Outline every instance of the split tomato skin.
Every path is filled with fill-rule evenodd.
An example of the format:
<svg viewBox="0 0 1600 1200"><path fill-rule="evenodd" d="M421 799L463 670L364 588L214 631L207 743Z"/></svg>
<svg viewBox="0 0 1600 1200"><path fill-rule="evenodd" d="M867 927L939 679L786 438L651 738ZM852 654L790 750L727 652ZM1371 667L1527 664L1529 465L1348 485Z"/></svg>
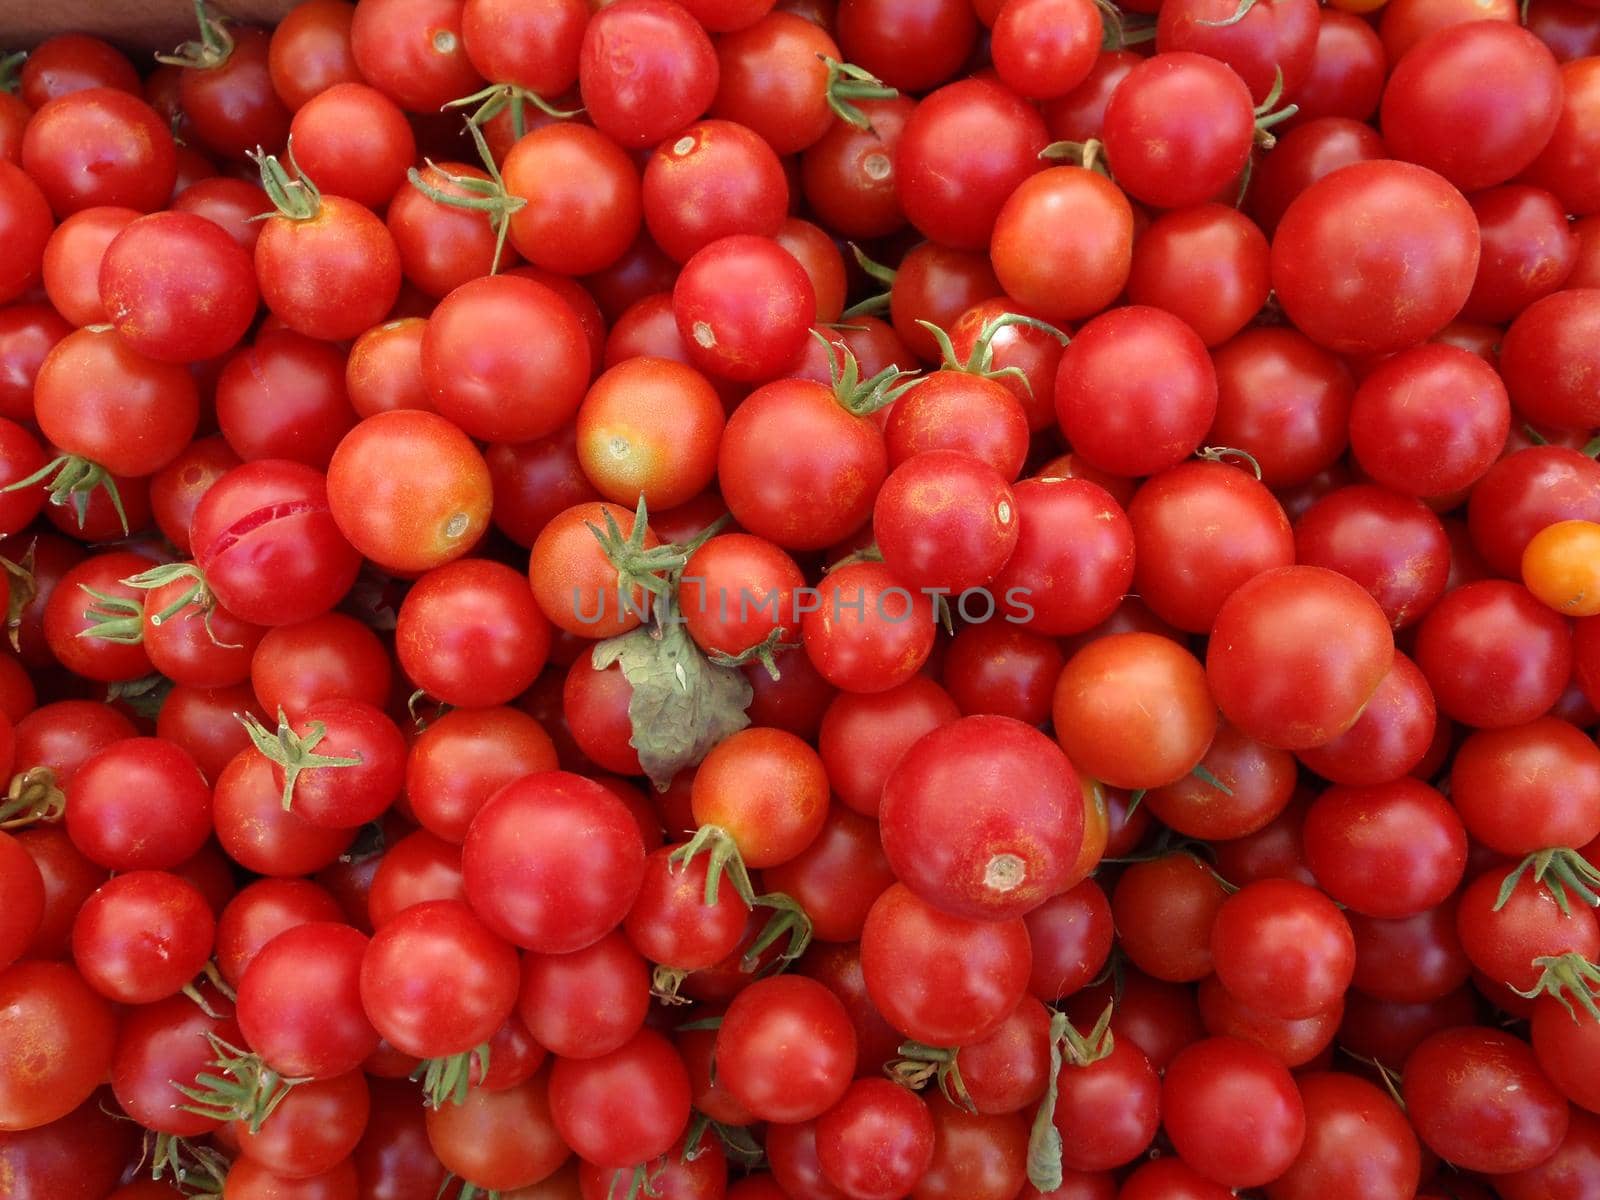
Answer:
<svg viewBox="0 0 1600 1200"><path fill-rule="evenodd" d="M244 621L267 626L291 625L326 613L347 593L360 567L360 556L339 531L329 500L327 477L310 467L284 460L259 460L223 474L195 508L189 529L191 548L210 588L224 607Z"/></svg>

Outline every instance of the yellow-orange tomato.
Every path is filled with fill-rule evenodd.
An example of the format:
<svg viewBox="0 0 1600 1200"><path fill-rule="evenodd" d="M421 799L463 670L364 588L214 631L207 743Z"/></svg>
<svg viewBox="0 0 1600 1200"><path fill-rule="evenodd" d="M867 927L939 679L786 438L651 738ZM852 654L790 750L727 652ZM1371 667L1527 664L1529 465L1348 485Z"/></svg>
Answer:
<svg viewBox="0 0 1600 1200"><path fill-rule="evenodd" d="M377 413L359 422L338 445L328 468L328 492L333 518L348 541L374 563L396 574L416 575L463 556L476 545L487 528L493 491L488 467L472 441L451 422L434 413L406 409Z"/></svg>
<svg viewBox="0 0 1600 1200"><path fill-rule="evenodd" d="M665 359L644 357L626 360L606 371L591 386L577 414L577 454L584 472L596 489L608 499L633 509L642 493L651 511L674 508L701 493L714 478L725 415L719 396L708 380L691 366Z"/></svg>
<svg viewBox="0 0 1600 1200"><path fill-rule="evenodd" d="M754 868L776 865L794 858L814 840L826 820L829 802L827 773L817 752L797 736L776 728L754 727L739 731L716 746L700 765L693 781L691 803L694 819L700 825L716 825L730 834L747 866Z"/></svg>
<svg viewBox="0 0 1600 1200"><path fill-rule="evenodd" d="M1577 519L1558 522L1543 529L1529 542L1523 553L1521 571L1525 585L1540 600L1562 614L1573 617L1587 617L1600 614L1600 523Z"/></svg>

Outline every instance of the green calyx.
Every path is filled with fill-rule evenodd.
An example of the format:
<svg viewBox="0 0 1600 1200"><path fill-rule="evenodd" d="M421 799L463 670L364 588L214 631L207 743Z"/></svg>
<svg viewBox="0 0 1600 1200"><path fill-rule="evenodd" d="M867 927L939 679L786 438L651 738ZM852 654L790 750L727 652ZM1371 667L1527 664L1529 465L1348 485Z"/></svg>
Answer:
<svg viewBox="0 0 1600 1200"><path fill-rule="evenodd" d="M895 98L900 93L861 67L818 54L818 58L824 63L827 69L826 98L830 109L839 119L856 128L864 130L872 130L870 119L856 102L863 100L883 100Z"/></svg>
<svg viewBox="0 0 1600 1200"><path fill-rule="evenodd" d="M294 221L306 221L316 218L322 207L320 190L299 168L294 157L291 136L285 151L290 164L288 169L276 156L267 154L260 146L248 156L259 167L262 187L273 206L273 210L254 219L264 219L275 216Z"/></svg>
<svg viewBox="0 0 1600 1200"><path fill-rule="evenodd" d="M111 500L124 534L129 532L127 517L116 482L103 467L81 456L68 454L57 457L34 473L1 489L6 492L18 491L47 481L49 502L57 506L72 506L80 529L84 528L90 496L97 488L103 488Z"/></svg>
<svg viewBox="0 0 1600 1200"><path fill-rule="evenodd" d="M1114 1036L1109 1028L1114 1007L1109 1002L1087 1035L1080 1033L1062 1012L1052 1014L1050 1030L1050 1066L1046 1092L1032 1124L1028 1147L1027 1175L1030 1181L1039 1192L1049 1192L1061 1187L1063 1182L1062 1139L1054 1120L1059 1091L1059 1075L1065 1066L1083 1067L1107 1057L1114 1049Z"/></svg>
<svg viewBox="0 0 1600 1200"><path fill-rule="evenodd" d="M1052 161L1077 166L1110 178L1111 172L1105 159L1103 143L1099 139L1091 138L1085 141L1060 141L1049 144L1037 155L1041 160Z"/></svg>
<svg viewBox="0 0 1600 1200"><path fill-rule="evenodd" d="M280 709L277 730L271 732L252 714L237 715L255 747L266 757L282 769L284 777L282 806L285 811L291 810L294 785L302 771L313 769L345 768L363 765L361 756L331 756L314 753L315 749L326 737L327 731L325 724L319 721L310 721L307 734L299 734L292 728L285 713Z"/></svg>
<svg viewBox="0 0 1600 1200"><path fill-rule="evenodd" d="M1228 460L1240 459L1247 465L1258 481L1262 480L1262 471L1258 459L1251 453L1242 449L1222 446L1206 446L1196 452L1196 457L1202 460L1229 465L1238 465Z"/></svg>
<svg viewBox="0 0 1600 1200"><path fill-rule="evenodd" d="M617 601L625 612L636 590L656 597L668 597L675 591L674 573L681 572L692 550L682 546L667 544L647 548L645 544L648 531L648 512L645 497L640 494L630 532L625 536L609 509L602 510L604 529L589 521L587 527L599 543L607 559L617 572Z"/></svg>
<svg viewBox="0 0 1600 1200"><path fill-rule="evenodd" d="M527 131L527 110L531 107L555 120L567 120L579 115L583 109L563 110L555 107L536 93L512 84L493 84L477 92L447 103L444 108L458 110L473 109L466 117L471 126L481 128L504 113L509 115L513 137L519 140Z"/></svg>
<svg viewBox="0 0 1600 1200"><path fill-rule="evenodd" d="M892 287L897 274L895 269L871 259L857 244L851 242L850 247L855 263L867 277L883 287L883 291L873 295L845 309L841 315L841 320L889 311Z"/></svg>
<svg viewBox="0 0 1600 1200"><path fill-rule="evenodd" d="M890 405L921 379L917 372L907 372L892 364L867 379L861 378L860 364L848 347L842 349L820 332L813 330L812 335L822 343L828 353L833 392L839 405L854 416L864 417Z"/></svg>
<svg viewBox="0 0 1600 1200"><path fill-rule="evenodd" d="M770 909L772 914L760 933L742 957L740 967L744 973L772 974L780 973L802 956L811 943L814 924L798 902L782 891L756 895L752 906ZM786 938L786 943L782 951L766 968L762 968L761 959L767 950Z"/></svg>
<svg viewBox="0 0 1600 1200"><path fill-rule="evenodd" d="M496 235L496 243L490 273L497 273L502 260L511 217L527 205L527 199L510 193L478 124L468 118L466 126L483 164L487 179L447 172L431 160L425 160L426 167L459 191L451 192L432 184L414 167L408 170L407 177L412 186L437 204L484 214Z"/></svg>
<svg viewBox="0 0 1600 1200"><path fill-rule="evenodd" d="M1531 990L1511 989L1528 1000L1547 995L1557 1000L1576 1022L1580 1019L1573 1005L1574 1000L1595 1021L1600 1022L1600 966L1590 962L1576 951L1556 956L1546 956L1533 959L1533 965L1541 969L1541 973Z"/></svg>
<svg viewBox="0 0 1600 1200"><path fill-rule="evenodd" d="M708 856L703 903L708 907L718 905L721 881L725 874L735 892L748 909L755 906L756 897L750 877L734 838L724 829L715 825L704 825L699 828L690 840L672 852L668 857L669 870L681 870L702 853Z"/></svg>
<svg viewBox="0 0 1600 1200"><path fill-rule="evenodd" d="M309 1079L284 1077L271 1069L256 1055L241 1049L208 1032L206 1037L215 1054L213 1062L217 1072L197 1074L195 1088L173 1081L173 1086L194 1103L183 1106L185 1111L222 1122L245 1121L251 1133L256 1133L292 1089Z"/></svg>
<svg viewBox="0 0 1600 1200"><path fill-rule="evenodd" d="M37 765L14 775L4 796L0 798L0 830L18 829L41 823L55 823L65 815L66 799L52 768Z"/></svg>
<svg viewBox="0 0 1600 1200"><path fill-rule="evenodd" d="M220 641L211 622L218 603L201 570L194 563L172 563L161 565L122 580L125 585L147 590L155 590L181 580L189 580L189 585L161 610L148 614L149 624L159 627L182 614L186 620L201 615L208 638L219 648L240 649L241 645Z"/></svg>
<svg viewBox="0 0 1600 1200"><path fill-rule="evenodd" d="M1298 113L1298 105L1287 104L1281 108L1276 107L1282 99L1284 88L1283 74L1280 67L1276 72L1273 85L1263 102L1255 108L1255 143L1264 149L1271 149L1276 143L1275 135L1270 132L1272 128ZM1244 0L1240 7L1247 10L1253 0Z"/></svg>
<svg viewBox="0 0 1600 1200"><path fill-rule="evenodd" d="M197 39L182 43L172 54L155 54L157 62L189 69L214 69L225 64L231 56L235 42L224 21L211 15L204 0L193 0L199 35Z"/></svg>
<svg viewBox="0 0 1600 1200"><path fill-rule="evenodd" d="M1577 896L1581 902L1591 907L1600 906L1600 871L1577 851L1569 848L1549 848L1530 855L1508 874L1497 896L1493 911L1498 911L1506 905L1522 877L1530 871L1535 882L1544 885L1551 893L1563 914L1569 913L1569 891Z"/></svg>
<svg viewBox="0 0 1600 1200"><path fill-rule="evenodd" d="M19 51L0 56L0 92L14 93L18 90L20 71L28 56L26 51Z"/></svg>
<svg viewBox="0 0 1600 1200"><path fill-rule="evenodd" d="M783 627L775 627L762 642L750 647L737 655L730 655L714 652L708 654L709 661L719 666L738 668L753 662L760 662L772 680L776 681L782 678L776 660L777 655L799 647L801 643L783 641Z"/></svg>
<svg viewBox="0 0 1600 1200"><path fill-rule="evenodd" d="M227 1158L212 1148L175 1135L162 1133L155 1135L154 1147L149 1153L150 1177L157 1182L169 1179L183 1195L193 1197L222 1196L230 1164Z"/></svg>
<svg viewBox="0 0 1600 1200"><path fill-rule="evenodd" d="M905 1041L897 1048L900 1057L885 1066L885 1071L893 1081L914 1090L920 1089L934 1081L945 1099L953 1105L971 1113L978 1112L962 1078L958 1064L959 1048L938 1047L915 1041Z"/></svg>
<svg viewBox="0 0 1600 1200"><path fill-rule="evenodd" d="M490 1064L490 1044L485 1042L468 1051L446 1057L424 1060L412 1074L411 1080L422 1080L425 1103L429 1108L440 1109L446 1102L460 1106L467 1097L475 1068L480 1079L487 1075Z"/></svg>
<svg viewBox="0 0 1600 1200"><path fill-rule="evenodd" d="M144 624L143 604L136 598L114 596L80 583L79 588L95 602L82 613L89 623L75 635L80 638L93 638L118 644L135 645L143 642Z"/></svg>
<svg viewBox="0 0 1600 1200"><path fill-rule="evenodd" d="M964 361L959 357L948 334L932 322L920 319L917 323L926 329L935 340L941 355L941 370L955 371L990 379L1016 378L1031 396L1032 390L1027 375L1020 367L1012 366L996 369L993 365L994 356L993 341L1000 332L1008 328L1028 328L1044 332L1064 346L1070 340L1063 331L1040 319L1008 312L991 319L982 327L970 353Z"/></svg>

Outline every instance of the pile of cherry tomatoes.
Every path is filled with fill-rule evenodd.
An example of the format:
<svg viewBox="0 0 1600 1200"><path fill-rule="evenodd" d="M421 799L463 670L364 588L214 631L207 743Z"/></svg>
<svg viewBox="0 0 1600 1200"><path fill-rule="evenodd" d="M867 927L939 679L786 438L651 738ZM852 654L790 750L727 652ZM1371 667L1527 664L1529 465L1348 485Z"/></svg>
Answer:
<svg viewBox="0 0 1600 1200"><path fill-rule="evenodd" d="M1590 0L806 0L306 0L268 30L196 6L196 37L153 61L67 32L0 63L0 784L0 1194L10 1200L1132 1200L1596 1200L1600 1189L1600 5Z"/></svg>

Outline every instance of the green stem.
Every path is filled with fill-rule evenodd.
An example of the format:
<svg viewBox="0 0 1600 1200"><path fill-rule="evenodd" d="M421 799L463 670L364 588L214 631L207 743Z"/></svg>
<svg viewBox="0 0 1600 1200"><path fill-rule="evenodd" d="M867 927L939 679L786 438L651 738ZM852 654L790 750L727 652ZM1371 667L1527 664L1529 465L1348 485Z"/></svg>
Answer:
<svg viewBox="0 0 1600 1200"><path fill-rule="evenodd" d="M47 486L50 503L57 506L72 505L80 531L84 527L90 496L95 489L104 488L111 500L124 535L130 532L125 510L116 482L104 468L79 455L62 455L51 461L34 473L1 489L5 492L17 491L48 481Z"/></svg>
<svg viewBox="0 0 1600 1200"><path fill-rule="evenodd" d="M38 823L53 823L64 817L66 806L65 793L58 784L53 770L49 767L37 766L18 773L12 779L4 797L0 797L0 830L22 828Z"/></svg>
<svg viewBox="0 0 1600 1200"><path fill-rule="evenodd" d="M714 825L704 825L697 830L692 838L669 856L669 868L686 868L689 862L702 853L709 854L703 902L708 906L718 905L720 884L725 874L747 909L755 906L756 898L750 877L734 839L726 830Z"/></svg>
<svg viewBox="0 0 1600 1200"><path fill-rule="evenodd" d="M255 747L268 759L282 768L284 776L282 806L285 811L291 810L293 790L300 773L308 769L345 768L363 765L361 756L331 756L313 753L326 736L328 730L322 721L310 721L307 733L302 735L295 732L281 708L276 732L269 731L253 714L236 714Z"/></svg>
<svg viewBox="0 0 1600 1200"><path fill-rule="evenodd" d="M228 61L234 48L234 39L222 20L211 16L204 0L193 0L199 35L198 39L182 43L172 54L156 54L157 62L189 69L208 70L222 66Z"/></svg>

